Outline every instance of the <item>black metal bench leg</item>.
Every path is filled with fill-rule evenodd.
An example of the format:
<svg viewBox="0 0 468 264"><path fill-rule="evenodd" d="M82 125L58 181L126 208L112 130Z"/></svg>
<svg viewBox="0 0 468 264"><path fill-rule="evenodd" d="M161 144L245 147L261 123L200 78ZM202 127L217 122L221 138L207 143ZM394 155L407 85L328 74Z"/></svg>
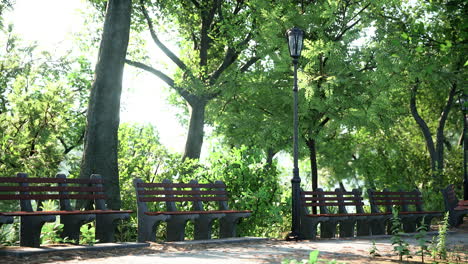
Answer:
<svg viewBox="0 0 468 264"><path fill-rule="evenodd" d="M336 231L337 222L322 222L320 228L320 238L331 238L335 237Z"/></svg>
<svg viewBox="0 0 468 264"><path fill-rule="evenodd" d="M416 232L416 223L421 221L417 219L419 218L412 217L408 217L410 218L403 218L402 221L403 227L403 231L406 233L412 233Z"/></svg>
<svg viewBox="0 0 468 264"><path fill-rule="evenodd" d="M359 236L368 236L371 234L370 231L370 222L366 220L357 220L356 229L356 235Z"/></svg>
<svg viewBox="0 0 468 264"><path fill-rule="evenodd" d="M381 222L374 221L370 222L371 231L372 235L385 235L386 233L386 227L385 220L381 220L383 221Z"/></svg>
<svg viewBox="0 0 468 264"><path fill-rule="evenodd" d="M61 234L61 237L65 239L66 238L72 240L74 240L74 243L78 244L79 243L80 235L80 230L81 226L94 220L96 215L92 214L85 214L83 215L63 215L60 217L60 221L63 226L63 230Z"/></svg>
<svg viewBox="0 0 468 264"><path fill-rule="evenodd" d="M194 221L194 239L197 240L204 240L211 239L212 232L212 228L214 220L226 216L223 214L204 214L206 215L201 215L196 219Z"/></svg>
<svg viewBox="0 0 468 264"><path fill-rule="evenodd" d="M161 222L166 220L169 217L161 215L154 218L140 218L138 221L138 234L137 241L140 242L152 241L152 242L156 241L156 231L158 226Z"/></svg>
<svg viewBox="0 0 468 264"><path fill-rule="evenodd" d="M355 222L357 221L351 220L347 220L343 221L340 221L339 226L339 233L340 237L354 237L355 226Z"/></svg>
<svg viewBox="0 0 468 264"><path fill-rule="evenodd" d="M25 247L40 247L40 240L41 230L43 226L46 222L54 222L56 218L54 215L49 215L47 216L21 216L20 223L20 246Z"/></svg>
<svg viewBox="0 0 468 264"><path fill-rule="evenodd" d="M168 242L175 241L183 241L185 237L185 229L187 221L191 219L184 216L171 216L171 218L167 223L166 235L166 239Z"/></svg>
<svg viewBox="0 0 468 264"><path fill-rule="evenodd" d="M95 238L101 243L109 243L115 241L115 231L118 224L118 220L124 220L129 219L129 215L125 213L123 214L108 214L96 215L96 221Z"/></svg>
<svg viewBox="0 0 468 264"><path fill-rule="evenodd" d="M225 238L236 237L236 230L237 224L240 220L242 217L232 215L228 215L220 219L219 224L220 222L220 238Z"/></svg>

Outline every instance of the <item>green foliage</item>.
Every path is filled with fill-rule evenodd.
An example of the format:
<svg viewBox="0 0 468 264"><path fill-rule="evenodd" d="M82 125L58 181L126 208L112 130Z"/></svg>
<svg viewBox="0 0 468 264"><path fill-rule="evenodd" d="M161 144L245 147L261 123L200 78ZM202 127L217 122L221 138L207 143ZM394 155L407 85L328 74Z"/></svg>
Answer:
<svg viewBox="0 0 468 264"><path fill-rule="evenodd" d="M446 260L448 255L448 251L446 243L446 238L449 225L448 222L449 217L449 213L447 212L444 216L444 220L440 223L439 228L438 234L435 241L433 237L433 243L431 249L431 254L434 259L437 257L441 259Z"/></svg>
<svg viewBox="0 0 468 264"><path fill-rule="evenodd" d="M5 224L0 227L0 245L3 246L9 246L18 245L19 243L19 222L15 222L12 224Z"/></svg>
<svg viewBox="0 0 468 264"><path fill-rule="evenodd" d="M322 260L318 258L319 254L319 250L315 250L310 252L309 257L308 259L304 260L286 259L282 260L281 264L297 264L301 263L314 264L320 263L333 264L337 264L339 263L335 260L326 261L328 260ZM343 264L345 263L343 262L338 262Z"/></svg>
<svg viewBox="0 0 468 264"><path fill-rule="evenodd" d="M377 252L379 251L377 247L376 246L374 239L372 242L372 245L370 249L369 250L369 255L370 253L371 257L375 258L374 257L382 256Z"/></svg>
<svg viewBox="0 0 468 264"><path fill-rule="evenodd" d="M241 147L212 153L208 159L208 167L202 172L196 175L199 181L206 181L213 182L216 180L222 180L226 184L230 193L229 202L229 206L234 209L243 210L252 210L252 216L242 221L238 227L238 231L241 236L281 237L288 227L290 193L288 192L288 188L280 183L279 172L274 164L272 167L265 163L262 152L256 149L250 149L246 147Z"/></svg>
<svg viewBox="0 0 468 264"><path fill-rule="evenodd" d="M155 128L149 125L122 124L119 133L119 148L120 180L122 195L122 202L123 208L136 211L135 192L132 181L135 177L139 177L148 182L160 182L165 179L169 179L175 182L186 182L195 179L202 183L211 182L218 180L225 182L228 187L230 207L235 210L253 210L252 216L242 221L238 227L239 234L243 236L282 237L288 228L289 218L290 195L289 188L281 183L280 174L275 164L267 164L262 151L245 147L228 149L219 149L211 154L204 165L189 159L181 160L179 156L170 154L158 141L158 136ZM134 238L136 234L136 218L131 218L135 221L126 221L120 228L118 235L119 239ZM217 209L217 204L209 204L213 209ZM185 210L191 210L188 206Z"/></svg>
<svg viewBox="0 0 468 264"><path fill-rule="evenodd" d="M416 255L420 254L422 263L424 263L424 256L428 251L428 249L426 237L427 231L429 227L426 224L425 226L424 218L423 216L423 219L421 221L420 226L418 226L417 231L418 232L415 236L416 239L419 247L419 251L415 252Z"/></svg>
<svg viewBox="0 0 468 264"><path fill-rule="evenodd" d="M1 38L0 44L3 48L0 54L0 168L5 175L11 176L20 171L42 176L55 174L59 169L62 161L66 160L69 153L76 148L81 145L84 132L85 118L84 105L92 76L89 62L83 57L58 57L45 51L40 51L33 45L22 42L13 32L13 26L0 32Z"/></svg>
<svg viewBox="0 0 468 264"><path fill-rule="evenodd" d="M393 246L393 251L398 254L400 262L402 261L404 255L409 256L410 254L409 248L409 244L401 238L402 233L403 235L402 227L402 223L398 215L398 210L394 208L392 210L393 217L391 219L391 228L392 234L391 241Z"/></svg>
<svg viewBox="0 0 468 264"><path fill-rule="evenodd" d="M99 241L95 239L95 227L94 222L91 222L91 223L83 225L80 228L80 244L91 245L91 246L98 242L100 242Z"/></svg>

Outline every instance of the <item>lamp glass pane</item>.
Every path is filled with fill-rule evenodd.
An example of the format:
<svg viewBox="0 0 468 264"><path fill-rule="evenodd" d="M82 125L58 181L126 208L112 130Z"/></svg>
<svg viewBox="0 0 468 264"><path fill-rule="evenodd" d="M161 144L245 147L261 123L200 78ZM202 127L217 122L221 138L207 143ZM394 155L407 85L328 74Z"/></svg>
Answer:
<svg viewBox="0 0 468 264"><path fill-rule="evenodd" d="M290 54L290 56L296 56L295 53L296 53L295 46L295 39L293 34L289 34L288 37L288 41L289 39L288 43Z"/></svg>

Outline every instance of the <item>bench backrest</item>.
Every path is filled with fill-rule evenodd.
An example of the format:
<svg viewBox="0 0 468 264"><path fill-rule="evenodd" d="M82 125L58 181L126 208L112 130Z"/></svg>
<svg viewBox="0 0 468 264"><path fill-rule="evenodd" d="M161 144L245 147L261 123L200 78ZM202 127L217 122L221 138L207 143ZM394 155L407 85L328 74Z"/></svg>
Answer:
<svg viewBox="0 0 468 264"><path fill-rule="evenodd" d="M226 190L226 186L223 182L219 181L207 184L199 183L195 180L193 180L188 183L173 183L169 180L165 179L162 183L147 183L137 177L134 182L136 192L138 208L141 212L149 211L147 204L149 202L165 202L165 207L160 207L156 210L165 211L179 211L177 204L180 204L188 202L192 202L192 210L197 211L205 210L204 205L207 202L216 202L220 210L230 210L227 203L228 197L228 193Z"/></svg>
<svg viewBox="0 0 468 264"><path fill-rule="evenodd" d="M450 211L454 209L454 208L458 206L459 199L456 196L454 185L450 184L452 185L449 185L444 189L442 191L443 194L445 207L446 211Z"/></svg>
<svg viewBox="0 0 468 264"><path fill-rule="evenodd" d="M356 213L363 213L363 199L359 190L355 189L351 192L346 192L339 188L335 189L335 191L323 191L320 187L315 191L301 191L301 196L302 208L313 207L320 207L320 214L330 214L330 207L334 207L338 213L343 214L347 214L346 206L354 206L356 210Z"/></svg>
<svg viewBox="0 0 468 264"><path fill-rule="evenodd" d="M379 208L380 207L384 208L383 212L392 212L392 208L395 206L399 206L399 211L406 212L411 211L423 211L422 203L423 204L421 193L417 188L412 191L389 191L387 188L380 192L369 188L368 192L369 196L369 200L371 208L371 212L376 213L382 212ZM410 206L414 208L412 210Z"/></svg>
<svg viewBox="0 0 468 264"><path fill-rule="evenodd" d="M105 209L105 197L101 176L96 174L92 175L90 179L67 179L64 174L57 174L55 178L28 178L27 173L18 173L16 177L0 177L0 200L13 200L20 201L20 205L21 211L34 211L31 200L37 200L37 211L42 210L43 201L48 200L59 200L60 210L73 210L69 199L84 200L93 200L97 209Z"/></svg>

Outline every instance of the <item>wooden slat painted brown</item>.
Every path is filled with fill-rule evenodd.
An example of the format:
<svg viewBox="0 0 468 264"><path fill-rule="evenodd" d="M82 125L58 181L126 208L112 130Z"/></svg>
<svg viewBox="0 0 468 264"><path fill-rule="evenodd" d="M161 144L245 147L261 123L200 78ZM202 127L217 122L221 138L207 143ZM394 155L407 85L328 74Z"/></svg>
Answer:
<svg viewBox="0 0 468 264"><path fill-rule="evenodd" d="M173 202L194 201L226 201L229 199L226 197L195 197L191 196L189 197L139 197L139 201L142 202L165 202L165 201L169 202Z"/></svg>
<svg viewBox="0 0 468 264"><path fill-rule="evenodd" d="M203 191L183 190L139 190L138 193L140 195L227 195L227 191Z"/></svg>
<svg viewBox="0 0 468 264"><path fill-rule="evenodd" d="M180 183L139 183L138 182L137 187L154 188L226 188L225 184L200 184Z"/></svg>
<svg viewBox="0 0 468 264"><path fill-rule="evenodd" d="M0 186L0 191L9 192L17 191L22 192L60 192L58 191L67 192L102 192L104 191L102 187L89 187L85 186L81 187L66 186Z"/></svg>
<svg viewBox="0 0 468 264"><path fill-rule="evenodd" d="M64 195L56 194L28 194L30 195L24 194L0 194L0 200L45 200L66 199L78 199L89 200L100 199L104 199L107 197L104 195L99 195L93 194L95 195L73 194L62 194Z"/></svg>
<svg viewBox="0 0 468 264"><path fill-rule="evenodd" d="M65 183L86 184L102 184L103 182L102 180L92 179L80 179L58 178L33 178L11 177L0 177L0 183Z"/></svg>

